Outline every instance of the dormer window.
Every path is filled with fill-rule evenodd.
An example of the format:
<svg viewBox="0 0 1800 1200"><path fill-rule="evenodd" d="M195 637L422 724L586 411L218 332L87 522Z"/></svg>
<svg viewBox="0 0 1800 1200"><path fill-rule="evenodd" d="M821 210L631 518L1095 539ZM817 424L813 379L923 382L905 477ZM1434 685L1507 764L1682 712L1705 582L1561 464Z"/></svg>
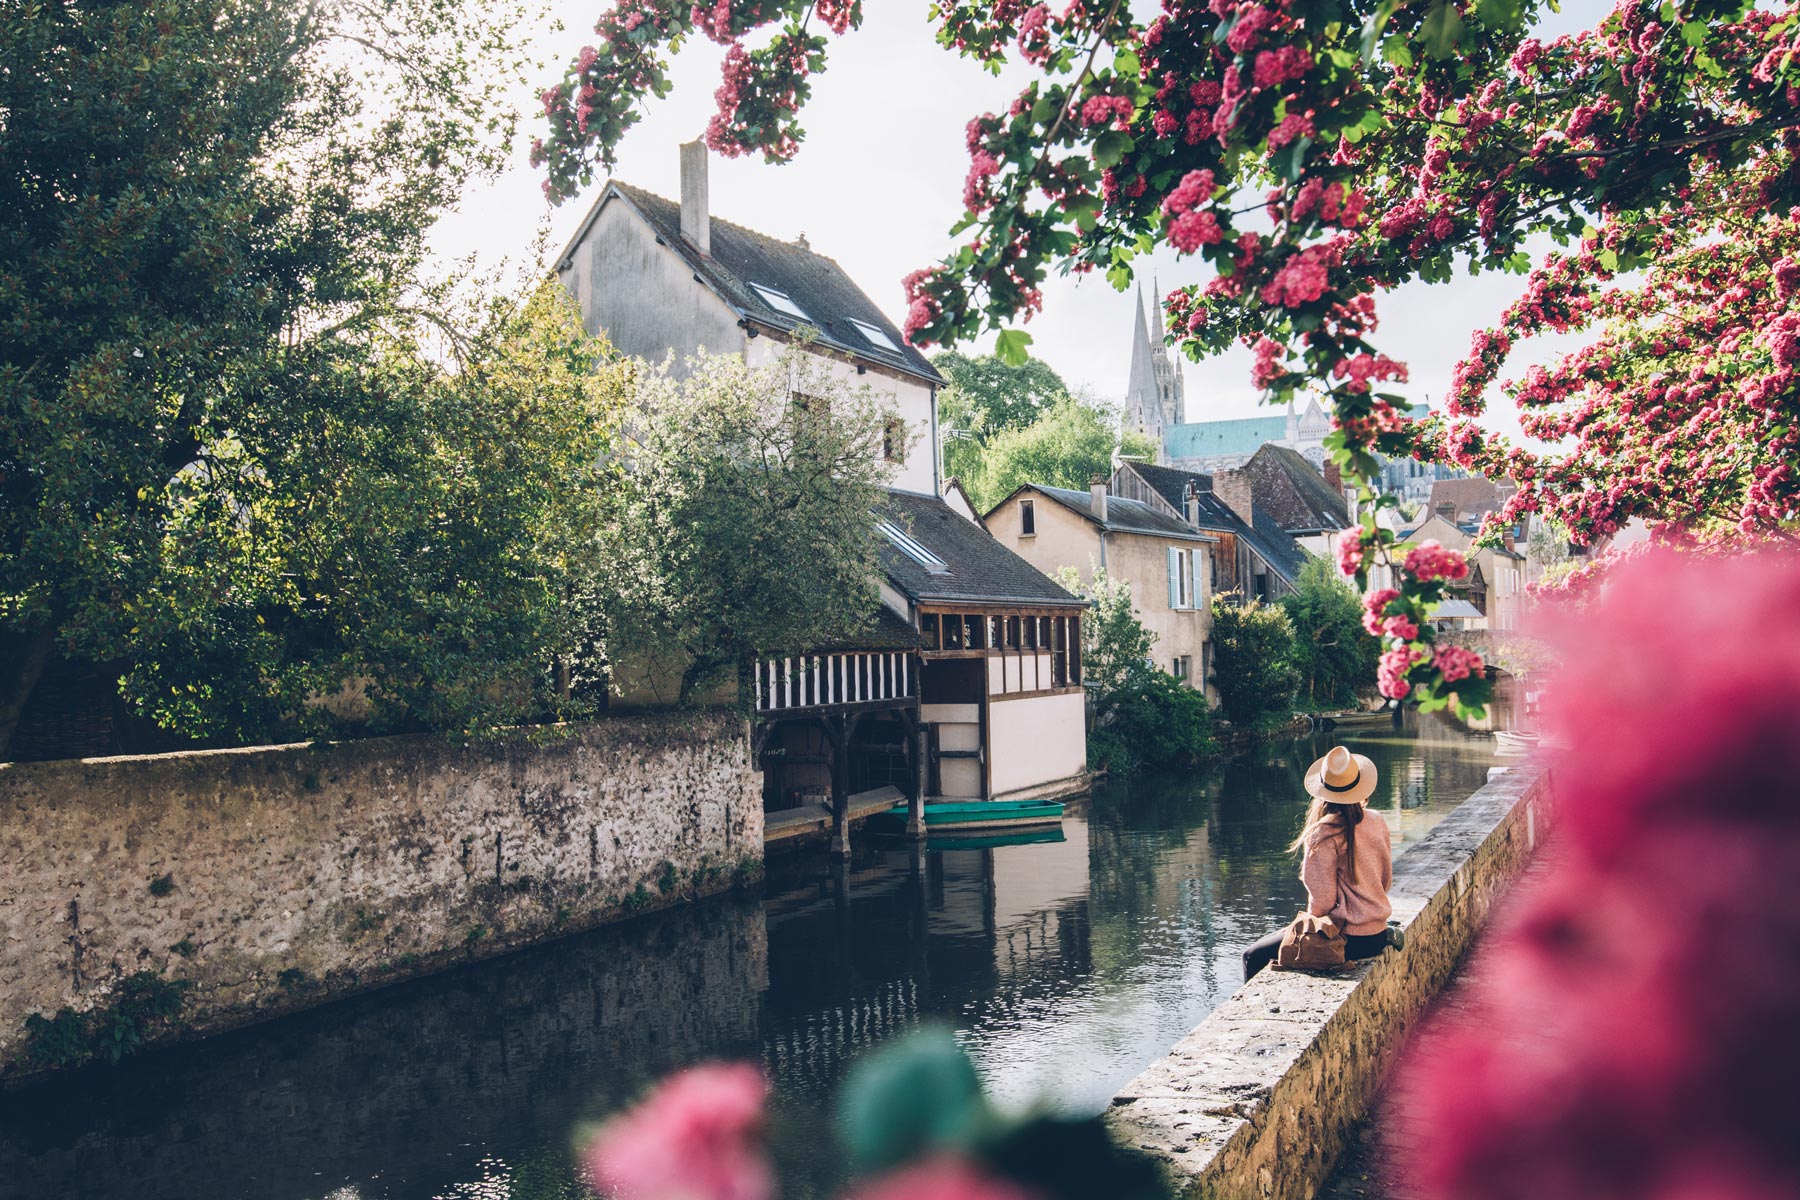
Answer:
<svg viewBox="0 0 1800 1200"><path fill-rule="evenodd" d="M775 288L753 282L749 285L767 305L775 310L808 322L812 321L812 317L801 308L784 292Z"/></svg>
<svg viewBox="0 0 1800 1200"><path fill-rule="evenodd" d="M1030 500L1020 500L1020 536L1035 536L1035 521L1034 502Z"/></svg>
<svg viewBox="0 0 1800 1200"><path fill-rule="evenodd" d="M877 528L897 549L922 566L931 574L947 574L949 569L946 563L892 522L884 520L877 523Z"/></svg>
<svg viewBox="0 0 1800 1200"><path fill-rule="evenodd" d="M852 318L849 322L871 345L897 354L901 352L901 348L881 329L874 325Z"/></svg>

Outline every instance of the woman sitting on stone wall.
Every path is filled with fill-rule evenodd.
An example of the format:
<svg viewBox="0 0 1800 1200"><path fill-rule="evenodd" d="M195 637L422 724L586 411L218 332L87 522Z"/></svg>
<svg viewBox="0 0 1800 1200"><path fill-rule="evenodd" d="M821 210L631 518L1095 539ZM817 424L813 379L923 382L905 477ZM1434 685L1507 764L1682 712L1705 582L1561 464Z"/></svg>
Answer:
<svg viewBox="0 0 1800 1200"><path fill-rule="evenodd" d="M1381 814L1365 807L1378 779L1373 761L1338 746L1314 763L1305 776L1305 788L1313 798L1303 829L1289 849L1303 851L1300 877L1308 893L1307 911L1317 917L1329 917L1345 934L1345 958L1351 960L1375 957L1390 943L1386 922L1392 910L1388 895L1392 875L1390 831ZM1274 960L1286 929L1267 935L1242 953L1246 980Z"/></svg>

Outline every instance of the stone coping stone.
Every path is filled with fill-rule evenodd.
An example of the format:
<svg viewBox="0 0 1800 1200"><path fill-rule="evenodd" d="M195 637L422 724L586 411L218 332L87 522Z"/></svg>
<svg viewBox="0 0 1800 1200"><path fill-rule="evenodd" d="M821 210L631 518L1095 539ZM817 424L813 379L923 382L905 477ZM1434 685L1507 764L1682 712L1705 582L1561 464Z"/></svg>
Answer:
<svg viewBox="0 0 1800 1200"><path fill-rule="evenodd" d="M1174 1047L1119 1091L1106 1118L1117 1139L1158 1159L1174 1194L1184 1197L1309 1200L1326 1178L1356 1125L1364 1119L1406 1035L1444 985L1468 944L1539 841L1548 820L1549 774L1542 766L1520 766L1498 773L1396 861L1390 894L1407 946L1337 973L1263 972L1243 986Z"/></svg>

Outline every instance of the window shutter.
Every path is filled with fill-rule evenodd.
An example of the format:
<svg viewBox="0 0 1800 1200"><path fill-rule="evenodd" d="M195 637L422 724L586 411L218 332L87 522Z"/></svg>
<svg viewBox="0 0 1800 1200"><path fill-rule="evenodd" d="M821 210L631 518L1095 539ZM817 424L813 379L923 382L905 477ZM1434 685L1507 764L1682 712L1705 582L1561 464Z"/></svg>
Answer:
<svg viewBox="0 0 1800 1200"><path fill-rule="evenodd" d="M1191 604L1197 609L1202 607L1202 587L1203 583L1202 572L1202 565L1207 556L1206 551L1200 547L1190 551L1190 558Z"/></svg>
<svg viewBox="0 0 1800 1200"><path fill-rule="evenodd" d="M1180 554L1178 550L1171 548L1167 550L1168 564L1168 599L1170 608L1178 608L1180 601L1180 577L1181 571Z"/></svg>

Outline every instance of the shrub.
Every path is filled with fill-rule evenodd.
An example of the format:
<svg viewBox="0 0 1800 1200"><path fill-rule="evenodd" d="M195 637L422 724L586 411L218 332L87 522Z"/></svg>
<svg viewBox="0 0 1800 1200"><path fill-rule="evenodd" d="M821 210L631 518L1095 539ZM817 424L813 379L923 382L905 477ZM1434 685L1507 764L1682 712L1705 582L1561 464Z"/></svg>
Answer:
<svg viewBox="0 0 1800 1200"><path fill-rule="evenodd" d="M1160 671L1148 671L1126 688L1110 696L1088 741L1090 762L1116 774L1193 763L1215 753L1210 710L1203 693Z"/></svg>
<svg viewBox="0 0 1800 1200"><path fill-rule="evenodd" d="M1214 684L1219 693L1221 710L1233 725L1251 726L1267 715L1291 711L1298 676L1291 665L1294 648L1294 630L1284 610L1255 601L1236 606L1219 597L1213 602Z"/></svg>

